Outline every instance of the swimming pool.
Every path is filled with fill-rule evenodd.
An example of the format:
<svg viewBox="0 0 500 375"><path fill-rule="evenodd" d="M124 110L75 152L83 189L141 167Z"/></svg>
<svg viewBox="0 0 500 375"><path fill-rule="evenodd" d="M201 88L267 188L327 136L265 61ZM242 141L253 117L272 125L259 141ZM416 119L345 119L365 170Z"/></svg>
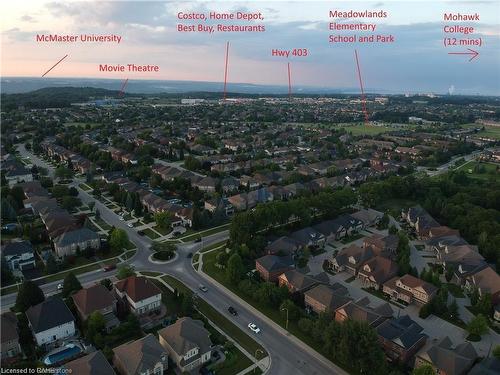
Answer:
<svg viewBox="0 0 500 375"><path fill-rule="evenodd" d="M47 365L51 365L64 361L64 360L75 356L81 352L83 350L78 346L72 343L68 344L62 349L45 357L44 362Z"/></svg>

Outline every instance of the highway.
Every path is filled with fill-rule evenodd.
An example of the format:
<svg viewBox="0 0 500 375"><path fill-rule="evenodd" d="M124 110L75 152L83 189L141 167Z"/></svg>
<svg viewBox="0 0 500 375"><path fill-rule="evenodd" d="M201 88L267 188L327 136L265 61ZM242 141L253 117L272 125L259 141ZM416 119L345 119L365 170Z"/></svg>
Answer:
<svg viewBox="0 0 500 375"><path fill-rule="evenodd" d="M193 269L189 255L193 254L203 246L207 246L227 239L229 231L223 231L203 238L203 243L190 242L178 245L178 256L173 262L166 264L157 264L149 261L151 240L147 237L138 235L135 229L127 227L126 223L119 220L118 215L78 187L80 180L72 183L79 190L79 197L83 203L95 202L95 207L100 211L102 219L111 225L125 230L128 234L129 240L135 244L137 248L136 254L126 262L133 265L137 271L157 271L173 276L182 282L244 331L253 336L268 352L271 358L271 364L265 373L275 375L302 374L306 375L337 374L346 374L346 372L301 342L290 336L280 327L259 312L250 307L244 302L214 284L203 275ZM99 270L77 276L83 286L97 282L101 279L112 275L117 271L107 272ZM44 161L36 157L25 149L21 144L18 149L23 157L30 157L33 162L52 170L51 166ZM11 306L15 301L15 293L1 297L2 309ZM56 292L58 281L41 286L44 293L50 294ZM256 335L250 332L247 326L249 322L253 322L261 329L261 333ZM238 312L237 318L230 315L227 310L228 306L233 306ZM209 288L207 293L200 292L198 288L201 283Z"/></svg>

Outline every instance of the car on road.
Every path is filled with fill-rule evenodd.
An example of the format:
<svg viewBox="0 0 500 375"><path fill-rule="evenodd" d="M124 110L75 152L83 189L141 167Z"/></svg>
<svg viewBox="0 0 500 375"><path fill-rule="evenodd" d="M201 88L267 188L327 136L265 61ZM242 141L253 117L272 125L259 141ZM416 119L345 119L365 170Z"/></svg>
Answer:
<svg viewBox="0 0 500 375"><path fill-rule="evenodd" d="M110 271L116 269L116 265L114 264L110 265L108 265L103 268L104 271Z"/></svg>
<svg viewBox="0 0 500 375"><path fill-rule="evenodd" d="M128 223L127 225L129 228L133 228L134 227L132 223Z"/></svg>
<svg viewBox="0 0 500 375"><path fill-rule="evenodd" d="M63 288L63 284L61 283L60 282L57 286L57 290L62 290Z"/></svg>
<svg viewBox="0 0 500 375"><path fill-rule="evenodd" d="M119 220L122 221L124 221L125 220L123 216L119 216Z"/></svg>
<svg viewBox="0 0 500 375"><path fill-rule="evenodd" d="M144 236L145 234L145 232L141 230L140 229L137 233L139 234L137 235Z"/></svg>
<svg viewBox="0 0 500 375"><path fill-rule="evenodd" d="M235 308L231 306L229 306L228 308L228 312L232 315L235 316L239 315L238 314Z"/></svg>
<svg viewBox="0 0 500 375"><path fill-rule="evenodd" d="M202 284L201 285L200 283L199 288L201 291L206 293L207 291L208 293L208 289Z"/></svg>
<svg viewBox="0 0 500 375"><path fill-rule="evenodd" d="M255 333L260 333L261 330L253 323L249 323L248 325L249 329Z"/></svg>
<svg viewBox="0 0 500 375"><path fill-rule="evenodd" d="M196 238L194 242L198 243L202 241L202 239L203 238L199 237L197 238Z"/></svg>

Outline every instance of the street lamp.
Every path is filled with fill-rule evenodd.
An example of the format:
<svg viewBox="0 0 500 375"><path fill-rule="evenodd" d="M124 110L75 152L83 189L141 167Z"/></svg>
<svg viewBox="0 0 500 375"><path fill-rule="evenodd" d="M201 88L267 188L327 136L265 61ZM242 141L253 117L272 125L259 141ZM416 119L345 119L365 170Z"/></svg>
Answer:
<svg viewBox="0 0 500 375"><path fill-rule="evenodd" d="M263 354L265 353L260 349L256 349L254 356L255 360L255 366L253 371L255 374L255 371L258 366L258 362L257 355L259 351L260 353Z"/></svg>
<svg viewBox="0 0 500 375"><path fill-rule="evenodd" d="M283 307L280 309L281 311L286 310L287 313L286 318L286 330L288 330L289 313L289 309L287 307Z"/></svg>

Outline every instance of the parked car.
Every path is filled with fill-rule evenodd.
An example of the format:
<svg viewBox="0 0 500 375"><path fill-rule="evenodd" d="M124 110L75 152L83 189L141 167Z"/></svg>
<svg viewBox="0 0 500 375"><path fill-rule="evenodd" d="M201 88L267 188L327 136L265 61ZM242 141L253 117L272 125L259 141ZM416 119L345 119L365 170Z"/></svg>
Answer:
<svg viewBox="0 0 500 375"><path fill-rule="evenodd" d="M122 221L124 221L125 220L123 216L119 216L119 220Z"/></svg>
<svg viewBox="0 0 500 375"><path fill-rule="evenodd" d="M57 286L57 290L62 290L63 288L63 284L61 283L60 282Z"/></svg>
<svg viewBox="0 0 500 375"><path fill-rule="evenodd" d="M141 236L144 236L145 234L145 232L141 230L140 229L137 233Z"/></svg>
<svg viewBox="0 0 500 375"><path fill-rule="evenodd" d="M204 285L200 284L199 287L199 289L203 292L208 292L208 290Z"/></svg>
<svg viewBox="0 0 500 375"><path fill-rule="evenodd" d="M132 223L128 223L127 225L129 228L133 228L134 227Z"/></svg>
<svg viewBox="0 0 500 375"><path fill-rule="evenodd" d="M203 238L199 237L197 238L196 238L194 242L198 243L202 241L202 239Z"/></svg>
<svg viewBox="0 0 500 375"><path fill-rule="evenodd" d="M220 356L219 352L215 350L215 351L212 352L212 357L216 359L216 360L220 358Z"/></svg>
<svg viewBox="0 0 500 375"><path fill-rule="evenodd" d="M237 316L238 314L236 310L237 309L235 309L231 306L229 306L228 309L229 313L234 316Z"/></svg>
<svg viewBox="0 0 500 375"><path fill-rule="evenodd" d="M253 323L249 323L248 325L249 329L255 333L260 333L260 328L259 328Z"/></svg>
<svg viewBox="0 0 500 375"><path fill-rule="evenodd" d="M116 269L116 265L114 264L110 265L108 265L103 268L104 271L110 271Z"/></svg>

